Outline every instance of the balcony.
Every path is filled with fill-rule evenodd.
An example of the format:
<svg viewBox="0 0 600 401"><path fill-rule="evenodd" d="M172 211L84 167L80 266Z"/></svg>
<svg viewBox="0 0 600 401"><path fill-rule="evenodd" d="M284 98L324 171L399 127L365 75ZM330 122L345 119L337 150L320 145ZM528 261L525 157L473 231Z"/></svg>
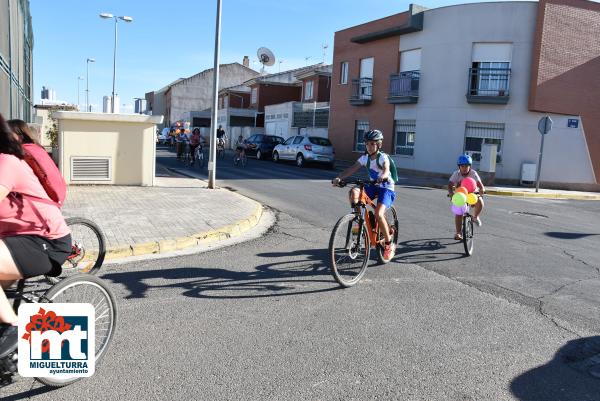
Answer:
<svg viewBox="0 0 600 401"><path fill-rule="evenodd" d="M469 84L468 91L466 95L468 103L493 104L507 104L509 99L509 86L511 70L508 68L469 68Z"/></svg>
<svg viewBox="0 0 600 401"><path fill-rule="evenodd" d="M388 103L395 104L409 104L418 102L420 71L409 71L396 74L391 74L389 84Z"/></svg>
<svg viewBox="0 0 600 401"><path fill-rule="evenodd" d="M349 101L350 101L350 104L357 106L365 105L369 105L372 100L372 88L373 90L372 78L360 78L352 80L352 85L351 90L352 90Z"/></svg>

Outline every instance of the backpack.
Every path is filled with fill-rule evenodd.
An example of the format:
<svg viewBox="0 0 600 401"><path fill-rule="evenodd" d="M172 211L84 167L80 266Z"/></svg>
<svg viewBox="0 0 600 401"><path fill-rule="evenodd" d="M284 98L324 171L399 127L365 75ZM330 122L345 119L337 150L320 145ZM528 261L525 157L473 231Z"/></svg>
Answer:
<svg viewBox="0 0 600 401"><path fill-rule="evenodd" d="M388 155L387 154L389 162L390 166L389 165L391 179L396 183L398 180L397 169L394 160ZM376 159L376 163L379 169L383 171L383 166L380 160L381 155L385 155L385 153L379 151ZM366 166L368 170L369 170L371 159L367 154L367 162Z"/></svg>
<svg viewBox="0 0 600 401"><path fill-rule="evenodd" d="M67 190L67 186L65 181L59 170L44 148L36 144L23 144L22 146L25 154L24 157L25 162L29 165L37 177L48 196L59 208L62 207L66 197Z"/></svg>

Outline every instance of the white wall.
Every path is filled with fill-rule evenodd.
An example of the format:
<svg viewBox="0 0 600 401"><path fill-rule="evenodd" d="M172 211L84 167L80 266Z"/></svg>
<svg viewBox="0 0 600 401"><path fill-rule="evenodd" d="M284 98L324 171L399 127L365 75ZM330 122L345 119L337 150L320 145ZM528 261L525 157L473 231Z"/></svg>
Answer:
<svg viewBox="0 0 600 401"><path fill-rule="evenodd" d="M282 104L265 106L265 134L280 136L284 138L287 138L295 134L292 129L293 113L293 102L280 103ZM273 118L267 119L267 117L272 115L276 116Z"/></svg>
<svg viewBox="0 0 600 401"><path fill-rule="evenodd" d="M416 134L414 156L395 156L398 167L431 172L449 173L456 168L456 158L463 151L466 121L505 123L505 128L502 153L504 161L497 165L496 178L520 179L521 163L536 161L539 148L540 135L537 130L537 122L543 114L528 112L529 84L535 24L538 4L534 2L499 2L495 3L478 3L445 7L425 11L423 31L400 36L400 51L421 48L421 75L418 104L396 105L395 119L416 119ZM505 105L467 104L468 70L471 66L473 46L474 42L493 42L512 43L512 55L509 103ZM577 116L553 116L555 129L546 137L542 180L560 182L595 183L581 121L579 129L567 128L567 119ZM571 167L565 170L560 165L567 157Z"/></svg>

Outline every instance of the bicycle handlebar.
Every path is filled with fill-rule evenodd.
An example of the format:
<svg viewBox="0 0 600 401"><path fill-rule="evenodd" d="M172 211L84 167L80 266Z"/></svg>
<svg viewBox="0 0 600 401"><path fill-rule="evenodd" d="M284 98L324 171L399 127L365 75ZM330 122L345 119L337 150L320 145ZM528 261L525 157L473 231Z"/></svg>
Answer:
<svg viewBox="0 0 600 401"><path fill-rule="evenodd" d="M380 183L379 182L375 180L354 179L356 180L340 180L338 184L336 185L339 187L344 187L348 185L352 185L363 186L368 184L372 185ZM388 178L386 180L381 182L389 182Z"/></svg>

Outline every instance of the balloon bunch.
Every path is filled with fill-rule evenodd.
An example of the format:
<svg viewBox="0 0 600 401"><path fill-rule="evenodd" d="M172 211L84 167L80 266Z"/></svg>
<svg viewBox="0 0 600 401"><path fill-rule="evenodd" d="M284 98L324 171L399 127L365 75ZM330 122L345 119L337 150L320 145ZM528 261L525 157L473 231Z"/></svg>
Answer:
<svg viewBox="0 0 600 401"><path fill-rule="evenodd" d="M461 216L467 212L469 205L474 205L478 200L477 195L473 192L477 189L476 181L470 177L464 178L461 183L461 186L456 189L454 194L452 197L452 204L451 209L454 214Z"/></svg>

